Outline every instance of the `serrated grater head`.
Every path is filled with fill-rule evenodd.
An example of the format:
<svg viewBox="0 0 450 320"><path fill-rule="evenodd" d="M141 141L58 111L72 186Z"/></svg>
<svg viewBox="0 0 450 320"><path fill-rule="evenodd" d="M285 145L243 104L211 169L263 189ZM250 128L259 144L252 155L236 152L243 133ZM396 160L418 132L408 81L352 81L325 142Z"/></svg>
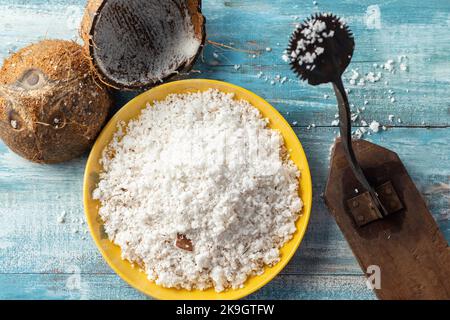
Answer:
<svg viewBox="0 0 450 320"><path fill-rule="evenodd" d="M299 25L292 35L287 50L287 54L290 60L291 69L298 75L301 80L308 81L309 84L316 85L332 82L338 77L341 77L343 73L348 66L352 58L355 46L353 35L346 24L341 19L334 15L329 13L320 13L312 16Z"/></svg>

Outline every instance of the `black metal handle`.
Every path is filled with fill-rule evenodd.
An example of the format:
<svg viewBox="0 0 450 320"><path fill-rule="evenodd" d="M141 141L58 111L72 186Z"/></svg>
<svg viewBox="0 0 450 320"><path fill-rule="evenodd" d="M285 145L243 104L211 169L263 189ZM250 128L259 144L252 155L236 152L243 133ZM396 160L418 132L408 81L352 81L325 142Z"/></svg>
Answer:
<svg viewBox="0 0 450 320"><path fill-rule="evenodd" d="M387 215L387 211L383 205L374 189L370 184L356 158L352 144L351 121L351 116L348 98L343 85L342 80L339 76L333 83L333 87L336 95L339 107L340 129L341 137L346 157L354 174L358 180L370 195L376 207L375 209L380 218Z"/></svg>

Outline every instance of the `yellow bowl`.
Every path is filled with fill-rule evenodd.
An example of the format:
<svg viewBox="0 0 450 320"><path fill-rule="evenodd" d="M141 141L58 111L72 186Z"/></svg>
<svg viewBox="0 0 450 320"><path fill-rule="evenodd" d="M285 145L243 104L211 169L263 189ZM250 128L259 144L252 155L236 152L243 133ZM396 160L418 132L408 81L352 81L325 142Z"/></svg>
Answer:
<svg viewBox="0 0 450 320"><path fill-rule="evenodd" d="M256 291L273 279L287 264L294 255L302 240L306 231L310 215L312 203L312 185L310 171L305 153L295 133L285 119L267 102L253 93L242 88L228 83L211 80L194 79L168 83L150 90L137 97L124 106L109 122L97 140L88 159L84 180L84 204L87 221L94 240L104 258L115 272L130 285L142 292L157 299L214 300L229 300L242 298ZM234 93L237 99L244 99L260 110L264 117L270 118L270 127L281 131L288 149L292 149L291 158L301 171L302 176L300 182L300 195L304 203L304 207L302 215L297 222L297 231L292 240L281 249L281 261L273 267L266 267L264 274L249 278L244 287L240 289L217 293L212 289L204 291L196 290L190 291L164 288L147 279L145 273L134 267L128 262L121 259L120 248L109 241L104 231L102 221L98 213L100 203L92 198L92 192L96 187L102 167L99 163L103 150L110 142L117 129L117 122L122 121L127 122L138 117L147 103L157 100L163 100L168 94L203 91L212 88L229 93Z"/></svg>

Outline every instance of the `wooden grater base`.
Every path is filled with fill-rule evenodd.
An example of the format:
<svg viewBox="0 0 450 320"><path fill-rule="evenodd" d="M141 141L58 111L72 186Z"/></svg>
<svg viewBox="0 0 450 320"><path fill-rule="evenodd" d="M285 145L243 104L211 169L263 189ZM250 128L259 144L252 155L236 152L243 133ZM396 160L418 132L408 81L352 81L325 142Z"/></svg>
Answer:
<svg viewBox="0 0 450 320"><path fill-rule="evenodd" d="M381 289L374 289L379 299L450 299L450 250L447 242L427 207L422 197L397 154L387 149L363 140L352 142L355 153L370 183L384 194L380 198L386 206L391 206L391 214L381 218L370 214L370 199L366 199L362 188L348 165L340 139L335 144L331 160L331 168L325 194L325 201L330 211L344 235L364 272L371 266L380 266L381 275Z"/></svg>

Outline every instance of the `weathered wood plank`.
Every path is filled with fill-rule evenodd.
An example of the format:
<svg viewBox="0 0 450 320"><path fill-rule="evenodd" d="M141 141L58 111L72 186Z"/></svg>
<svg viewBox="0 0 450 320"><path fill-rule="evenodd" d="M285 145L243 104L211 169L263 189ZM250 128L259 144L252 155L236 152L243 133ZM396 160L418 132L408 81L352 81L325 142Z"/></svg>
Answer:
<svg viewBox="0 0 450 320"><path fill-rule="evenodd" d="M84 160L78 160L71 163L55 166L43 166L31 164L18 158L2 145L0 151L0 201L2 205L0 209L0 273L16 272L65 272L68 266L77 265L86 273L100 273L111 272L103 261L92 243L88 234L84 234L87 226L79 224L83 214L81 195ZM334 140L336 128L317 128L309 130L299 128L297 132L304 146L310 161L314 184L314 201L312 218L306 238L301 248L291 264L286 268L285 273L306 274L360 274L361 272L343 237L325 207L321 197L327 176L329 161L329 148ZM412 129L396 128L371 137L371 140L398 152L421 190L426 191L436 183L449 183L450 169L447 165L450 159L450 129ZM450 240L450 226L448 204L444 196L437 194L429 194L425 197L430 201L430 208L445 234ZM57 219L63 211L67 211L67 223L58 224Z"/></svg>
<svg viewBox="0 0 450 320"><path fill-rule="evenodd" d="M13 274L11 275L0 275L0 299L69 299L74 300L99 299L103 300L116 299L147 299L149 298L130 287L115 275L67 274ZM363 278L359 276L344 276L340 277L326 276L313 276L286 275L278 277L268 285L247 299L353 299L357 300L364 299L374 299L374 295L366 286Z"/></svg>
<svg viewBox="0 0 450 320"><path fill-rule="evenodd" d="M390 58L396 60L401 54L409 57L409 72L398 72L393 75L383 70L383 81L361 87L348 85L352 90L350 96L355 107L362 107L365 100L369 101L364 118L369 122L375 119L383 123L388 123L388 115L393 114L401 117L402 123L391 124L402 126L450 126L450 97L445 94L450 80L450 67L447 54L450 50L449 18L450 4L444 1L430 1L425 8L421 2L395 1L380 5L381 15L381 29L369 29L364 18L370 1L356 1L340 4L333 1L321 1L318 10L330 10L344 16L352 28L357 39L357 48L354 60L349 69L358 68L360 73L374 72L373 63L383 63ZM239 48L262 51L255 59L251 54L230 51L208 45L203 58L195 67L203 73L192 76L220 79L242 85L269 99L290 121L304 126L312 123L322 126L329 126L334 118L336 107L333 99L324 99L324 95L331 95L331 89L327 86L312 88L304 84L299 85L281 58L288 37L297 22L296 17L305 17L316 10L311 3L298 5L296 1L205 1L204 6L205 14L208 18L208 29L209 39ZM15 50L33 41L46 37L72 39L76 34L76 27L82 13L84 1L34 1L30 4L16 0L0 2L0 38L0 58L6 57L8 50ZM284 84L269 84L276 76L287 77L291 80ZM388 90L395 91L396 103L390 103ZM241 69L235 70L233 65L241 65ZM271 48L272 52L266 52L265 48ZM263 76L258 78L259 72L263 72Z"/></svg>

